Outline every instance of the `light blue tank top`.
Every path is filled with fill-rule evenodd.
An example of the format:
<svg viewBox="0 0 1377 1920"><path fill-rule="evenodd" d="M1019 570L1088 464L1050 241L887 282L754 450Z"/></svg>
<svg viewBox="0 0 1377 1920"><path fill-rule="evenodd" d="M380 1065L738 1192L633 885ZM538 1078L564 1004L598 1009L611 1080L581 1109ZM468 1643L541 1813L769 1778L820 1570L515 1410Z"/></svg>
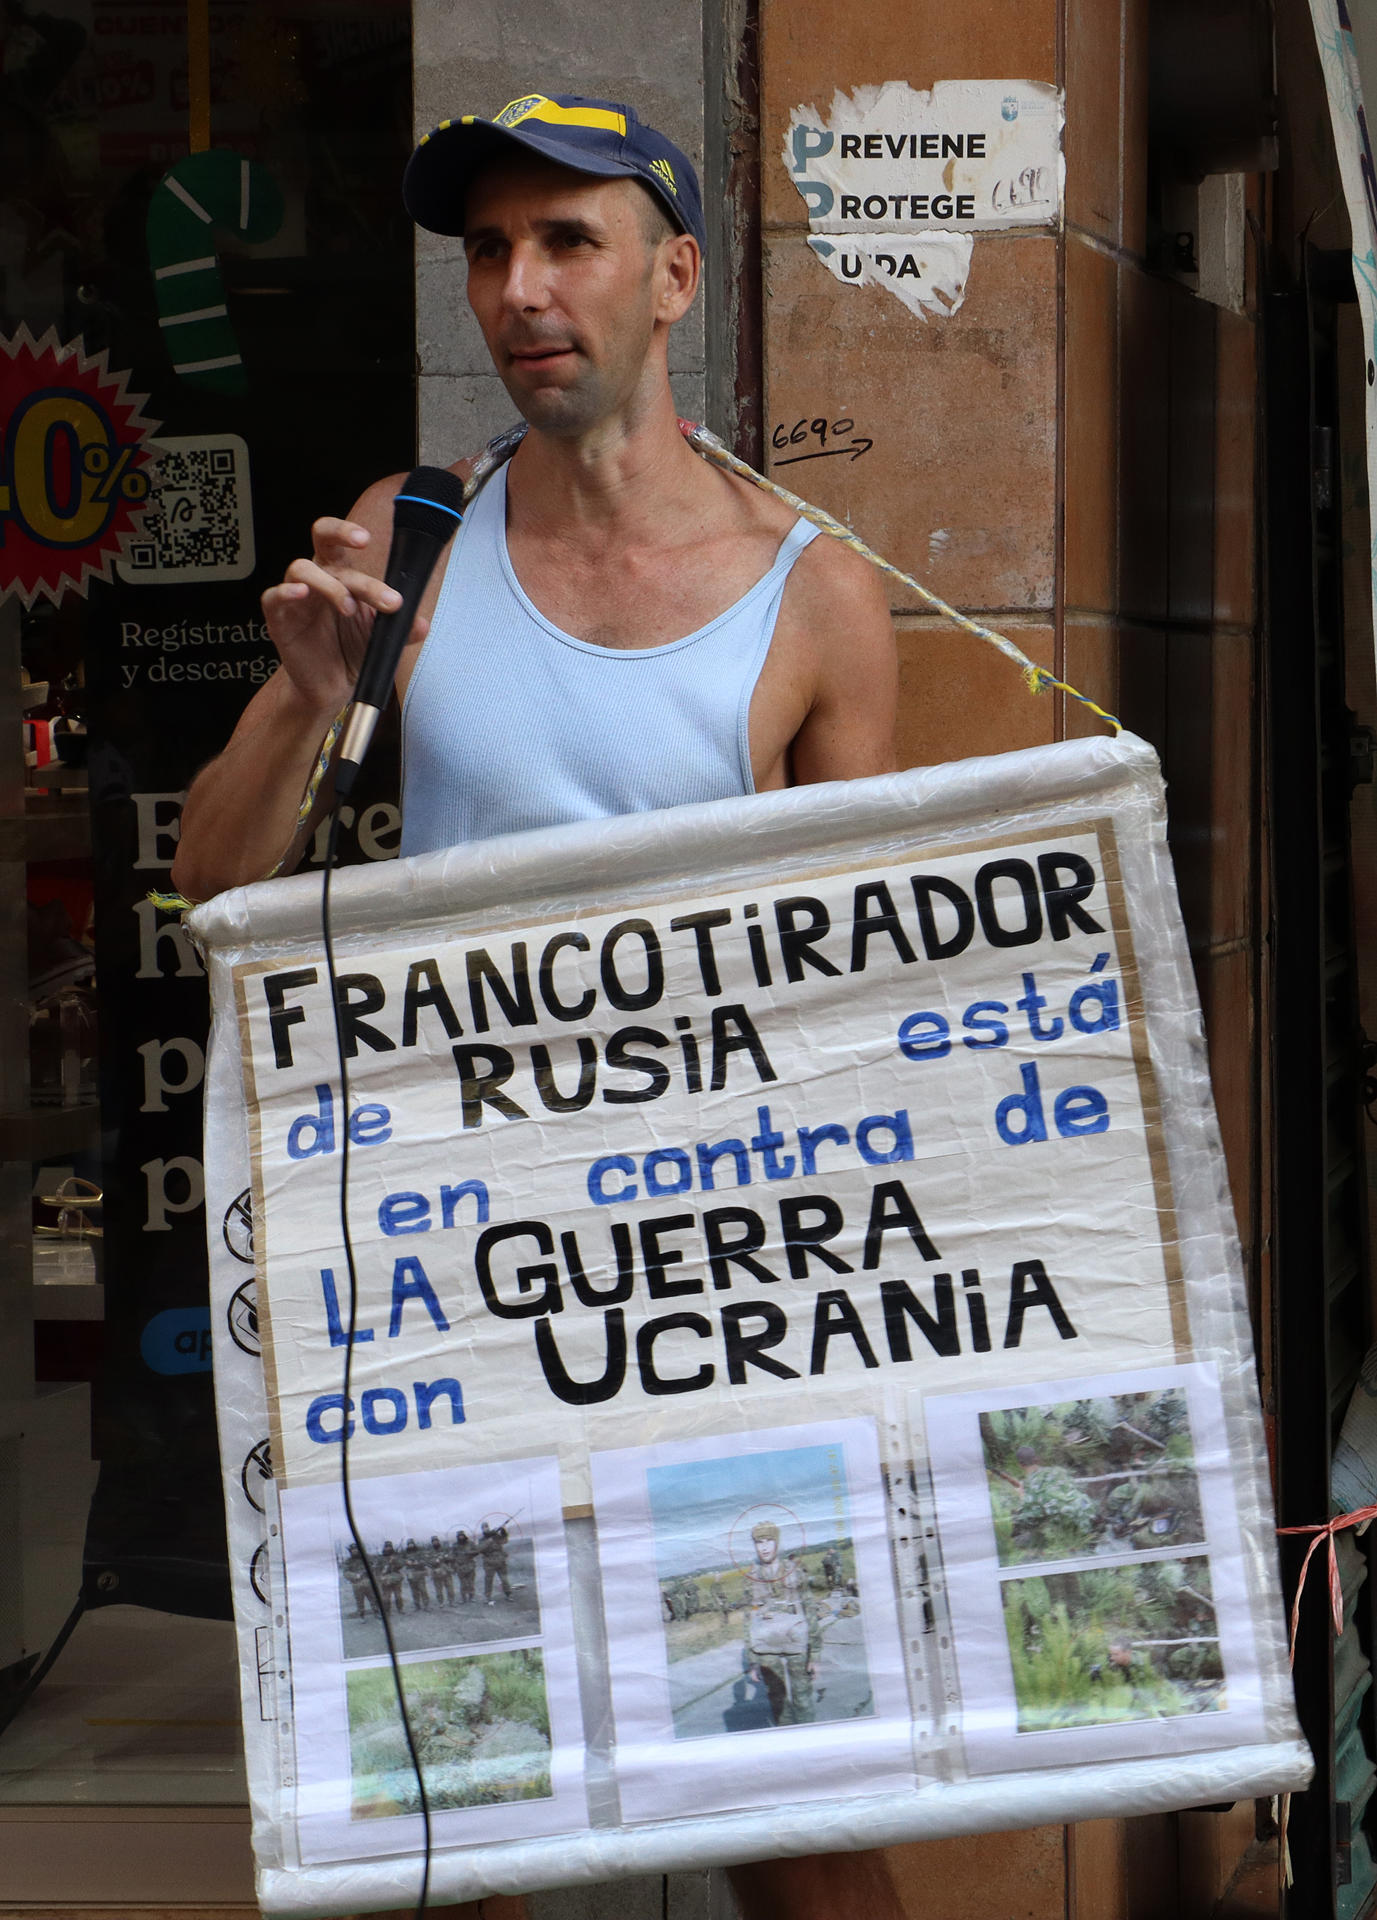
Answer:
<svg viewBox="0 0 1377 1920"><path fill-rule="evenodd" d="M407 689L402 726L403 856L503 833L753 793L748 733L751 696L766 658L789 570L819 530L800 519L785 537L771 569L730 608L698 631L666 644L633 650L605 648L565 634L538 611L516 580L506 542L506 467L482 489L455 538L432 623Z"/></svg>

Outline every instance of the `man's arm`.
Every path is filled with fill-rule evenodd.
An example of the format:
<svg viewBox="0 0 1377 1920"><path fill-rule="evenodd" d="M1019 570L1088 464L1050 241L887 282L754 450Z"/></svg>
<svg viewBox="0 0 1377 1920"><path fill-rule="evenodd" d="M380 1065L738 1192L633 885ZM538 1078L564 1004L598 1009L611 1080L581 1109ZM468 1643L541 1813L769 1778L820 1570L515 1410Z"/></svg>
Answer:
<svg viewBox="0 0 1377 1920"><path fill-rule="evenodd" d="M204 899L228 887L264 878L294 845L301 800L327 730L349 700L375 614L399 605L399 596L382 581L390 545L392 502L404 476L396 475L367 489L347 520L321 519L312 527L313 556L292 561L283 582L263 594L264 617L281 662L277 670L248 704L225 750L196 777L183 812L172 883L190 899Z"/></svg>
<svg viewBox="0 0 1377 1920"><path fill-rule="evenodd" d="M898 686L897 648L884 580L873 566L825 534L806 550L795 567L800 591L789 614L803 625L811 645L813 692L808 711L790 746L790 780L797 785L863 777L894 771Z"/></svg>

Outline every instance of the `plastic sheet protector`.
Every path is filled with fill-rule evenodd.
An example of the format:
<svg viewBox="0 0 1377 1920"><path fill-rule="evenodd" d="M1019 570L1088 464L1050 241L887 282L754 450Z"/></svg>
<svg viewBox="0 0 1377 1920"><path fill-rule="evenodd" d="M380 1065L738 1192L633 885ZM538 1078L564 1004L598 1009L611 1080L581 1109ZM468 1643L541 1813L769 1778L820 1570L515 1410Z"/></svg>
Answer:
<svg viewBox="0 0 1377 1920"><path fill-rule="evenodd" d="M228 892L192 915L215 1002L206 1149L215 1357L262 1906L302 1914L403 1906L415 1898L422 1824L382 1630L391 1625L434 1820L433 1899L450 1901L641 1872L1184 1806L1300 1788L1310 1772L1291 1703L1268 1483L1241 1269L1152 749L1126 736L507 838L336 876L333 911L349 1097L342 1098L314 875ZM345 1129L359 1297L347 1398L348 1282L338 1199ZM356 1517L378 1593L346 1528L339 1470L346 1428Z"/></svg>

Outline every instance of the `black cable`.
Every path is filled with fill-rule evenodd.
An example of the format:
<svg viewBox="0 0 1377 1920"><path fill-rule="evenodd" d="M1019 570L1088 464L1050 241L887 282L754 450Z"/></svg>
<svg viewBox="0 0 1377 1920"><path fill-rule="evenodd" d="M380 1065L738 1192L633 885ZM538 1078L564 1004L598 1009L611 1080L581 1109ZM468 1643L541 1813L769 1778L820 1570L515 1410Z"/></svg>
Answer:
<svg viewBox="0 0 1377 1920"><path fill-rule="evenodd" d="M0 1735L8 1728L50 1670L63 1649L86 1609L85 1597L79 1594L74 1607L44 1656L23 1684L8 1711L0 1721Z"/></svg>
<svg viewBox="0 0 1377 1920"><path fill-rule="evenodd" d="M361 1537L354 1514L349 1473L349 1438L352 1427L349 1412L353 1354L358 1318L358 1282L348 1215L350 1116L348 1077L336 974L331 916L331 881L336 862L341 809L337 802L332 811L322 881L322 937L335 1033L340 1083L339 1125L341 1148L339 1194L340 1226L348 1276L348 1309L342 1384L342 1423L340 1457L340 1486L349 1535L364 1564L372 1597L382 1625L404 1736L418 1788L423 1830L423 1869L416 1910L417 1920L421 1920L427 1908L432 1856L432 1821L423 1770L406 1704L402 1673L387 1611L368 1550Z"/></svg>

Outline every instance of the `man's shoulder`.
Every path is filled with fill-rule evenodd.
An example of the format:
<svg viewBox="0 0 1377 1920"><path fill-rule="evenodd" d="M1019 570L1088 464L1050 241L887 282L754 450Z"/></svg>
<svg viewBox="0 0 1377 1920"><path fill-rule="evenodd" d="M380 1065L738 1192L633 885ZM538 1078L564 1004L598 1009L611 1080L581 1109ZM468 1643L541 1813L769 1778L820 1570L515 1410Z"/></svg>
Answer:
<svg viewBox="0 0 1377 1920"><path fill-rule="evenodd" d="M852 628L864 620L887 625L889 618L889 598L879 569L824 530L804 549L791 574L791 613L803 612L810 620L827 628L843 623Z"/></svg>

